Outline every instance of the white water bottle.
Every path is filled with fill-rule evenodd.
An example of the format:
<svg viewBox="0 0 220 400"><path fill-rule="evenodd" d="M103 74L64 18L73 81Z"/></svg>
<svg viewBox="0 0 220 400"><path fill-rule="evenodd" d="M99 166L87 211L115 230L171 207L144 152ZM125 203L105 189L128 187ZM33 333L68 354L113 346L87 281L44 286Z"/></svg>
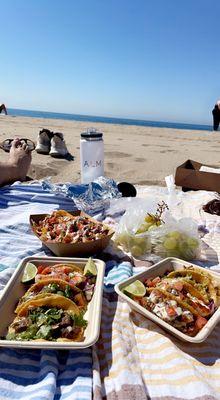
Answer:
<svg viewBox="0 0 220 400"><path fill-rule="evenodd" d="M103 134L94 128L90 128L86 131L81 133L80 146L81 175L81 183L85 183L85 184L89 183L93 181L100 176L104 176L104 151Z"/></svg>

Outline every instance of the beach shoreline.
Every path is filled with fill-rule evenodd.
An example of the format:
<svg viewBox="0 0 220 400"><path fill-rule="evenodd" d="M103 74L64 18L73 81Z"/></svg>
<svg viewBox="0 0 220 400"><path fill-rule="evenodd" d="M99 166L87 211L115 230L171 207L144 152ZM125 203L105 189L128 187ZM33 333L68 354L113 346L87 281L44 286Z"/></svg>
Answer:
<svg viewBox="0 0 220 400"><path fill-rule="evenodd" d="M176 167L188 159L196 160L204 164L220 167L219 153L218 148L220 137L220 132L188 130L169 128L148 127L132 125L123 125L98 122L94 123L70 120L39 118L0 115L0 140L17 137L29 138L36 143L39 130L44 128L63 133L67 147L72 157L68 159L55 159L48 155L37 154L34 150L32 164L28 175L33 179L39 179L50 177L52 182L80 182L80 133L86 129L92 126L103 132L104 141L105 175L117 181L128 181L136 185L154 185L165 186L164 177L175 173ZM6 161L8 154L0 150L0 162Z"/></svg>

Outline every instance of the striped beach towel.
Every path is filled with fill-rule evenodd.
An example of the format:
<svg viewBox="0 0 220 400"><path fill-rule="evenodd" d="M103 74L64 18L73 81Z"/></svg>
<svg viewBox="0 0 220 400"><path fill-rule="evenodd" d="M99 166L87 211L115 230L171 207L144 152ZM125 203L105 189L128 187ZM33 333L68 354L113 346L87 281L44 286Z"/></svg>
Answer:
<svg viewBox="0 0 220 400"><path fill-rule="evenodd" d="M220 399L220 345L220 329L218 325L205 343L194 345L181 342L165 332L155 324L130 309L127 303L118 299L114 291L114 284L140 271L143 267L137 268L125 259L120 261L118 255L106 254L102 256L106 261L106 270L100 339L92 348L78 351L50 351L7 349L0 349L0 399L73 399L82 400L86 399L129 400L137 399L168 400L186 399L207 400ZM30 213L47 212L57 208L71 209L75 206L70 200L42 191L39 184L32 185L14 185L0 190L0 254L1 260L0 289L3 288L20 259L28 255L45 253L38 239L30 232L28 218Z"/></svg>
<svg viewBox="0 0 220 400"><path fill-rule="evenodd" d="M45 399L56 400L60 399L85 400L92 398L93 382L93 367L92 348L76 351L58 351L6 349L2 348L0 352L0 400L5 399L43 400ZM24 185L16 184L0 189L0 290L2 290L22 258L32 255L46 255L50 253L42 247L41 243L33 234L29 225L29 214L50 212L55 209L66 209L71 210L75 208L73 201L62 196L52 194L48 191L42 190L42 185L38 184ZM130 263L118 263L110 260L107 264L107 276L105 282L107 291L114 286L115 281L126 278L132 274L132 267Z"/></svg>

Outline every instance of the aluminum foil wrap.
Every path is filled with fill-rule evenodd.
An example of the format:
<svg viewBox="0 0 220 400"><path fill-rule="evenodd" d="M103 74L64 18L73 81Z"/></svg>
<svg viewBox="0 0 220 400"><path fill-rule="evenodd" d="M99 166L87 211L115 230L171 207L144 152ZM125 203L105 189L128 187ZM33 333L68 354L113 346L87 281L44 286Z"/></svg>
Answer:
<svg viewBox="0 0 220 400"><path fill-rule="evenodd" d="M54 184L49 181L51 180L43 180L42 185L43 189L72 199L76 208L81 210L90 214L96 214L102 212L109 207L110 199L116 198L120 198L121 194L118 189L116 183L113 179L109 179L102 176L94 181L88 184L74 184L70 183L60 184Z"/></svg>

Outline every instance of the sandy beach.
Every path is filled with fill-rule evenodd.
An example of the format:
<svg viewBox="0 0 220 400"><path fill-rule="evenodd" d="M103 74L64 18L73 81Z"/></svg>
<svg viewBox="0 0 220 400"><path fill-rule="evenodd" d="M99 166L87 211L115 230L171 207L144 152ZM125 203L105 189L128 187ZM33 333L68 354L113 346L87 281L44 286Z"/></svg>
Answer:
<svg viewBox="0 0 220 400"><path fill-rule="evenodd" d="M63 132L68 150L72 156L67 159L55 159L48 155L41 155L33 152L32 165L28 175L35 180L50 176L53 182L80 182L80 156L79 151L80 133L87 128L93 126L101 130L104 134L105 162L105 175L119 181L127 181L141 185L165 185L164 179L166 175L174 174L176 167L189 158L206 164L220 167L219 149L220 133L162 128L131 126L83 122L38 118L6 116L0 114L0 141L9 138L20 137L32 139L36 143L38 133L40 129L47 128L55 132ZM0 160L5 161L8 155L0 149Z"/></svg>

